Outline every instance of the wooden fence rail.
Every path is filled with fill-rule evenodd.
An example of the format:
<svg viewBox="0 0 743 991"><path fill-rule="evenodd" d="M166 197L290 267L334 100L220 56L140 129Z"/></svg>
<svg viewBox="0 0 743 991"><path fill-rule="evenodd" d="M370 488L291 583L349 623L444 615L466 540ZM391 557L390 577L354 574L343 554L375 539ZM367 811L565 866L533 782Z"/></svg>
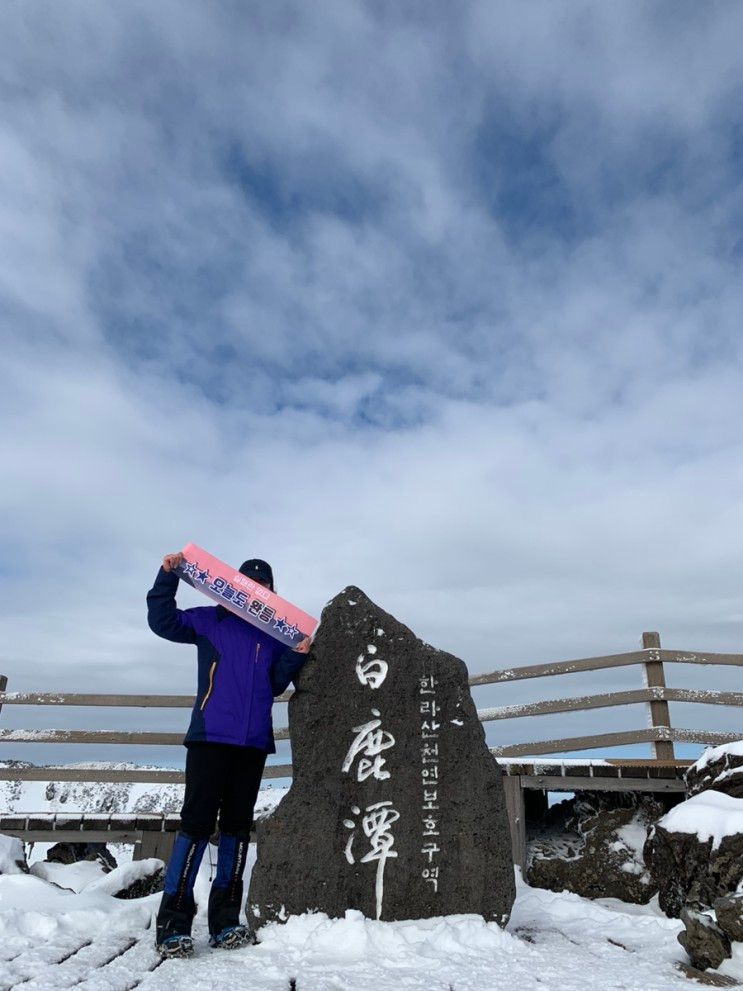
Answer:
<svg viewBox="0 0 743 991"><path fill-rule="evenodd" d="M674 742L692 742L710 745L734 741L743 737L743 720L737 718L737 728L729 731L684 729L671 726L668 702L725 706L743 710L743 692L669 688L665 683L665 663L743 666L743 654L700 653L661 649L658 633L643 633L643 649L626 653L512 668L470 677L472 687L636 665L643 667L645 687L632 690L548 700L481 709L477 714L483 722L642 704L647 705L649 728L545 740L532 740L491 748L495 756L520 756L554 754L650 742L655 760L674 761ZM8 680L0 675L0 710L3 705L126 707L149 708L189 708L195 703L192 695L154 695L3 692ZM182 741L182 733L100 730L49 729L0 729L0 742L20 743L178 746ZM0 767L0 780L48 780L53 769L56 780L140 781L182 781L181 772L160 770L122 770ZM265 777L282 777L291 775L291 764L267 766ZM287 726L276 729L276 740L287 740L289 735ZM288 701L292 694L287 691L277 701Z"/></svg>

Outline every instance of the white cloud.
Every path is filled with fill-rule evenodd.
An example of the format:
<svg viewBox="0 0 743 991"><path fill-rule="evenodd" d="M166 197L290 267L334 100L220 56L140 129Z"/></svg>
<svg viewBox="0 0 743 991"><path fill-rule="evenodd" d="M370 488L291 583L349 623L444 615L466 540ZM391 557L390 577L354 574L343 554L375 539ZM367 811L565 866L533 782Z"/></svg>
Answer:
<svg viewBox="0 0 743 991"><path fill-rule="evenodd" d="M3 78L9 87L0 182L4 362L2 523L4 665L14 687L189 691L193 672L185 651L155 641L145 626L143 597L162 554L192 539L229 561L255 554L273 560L282 592L312 611L347 583L356 583L427 639L464 656L474 670L633 647L643 628L659 627L667 644L735 651L743 626L735 601L743 506L739 430L741 399L739 165L729 150L729 98L738 81L734 7L692 8L672 20L666 6L524 5L472 5L460 21L442 7L426 21L345 2L313 12L287 3L259 11L164 2L90 11L86 4L16 6L0 45ZM446 606L465 589L476 609L465 630ZM511 145L513 167L481 171ZM521 165L528 173L520 206L512 186Z"/></svg>

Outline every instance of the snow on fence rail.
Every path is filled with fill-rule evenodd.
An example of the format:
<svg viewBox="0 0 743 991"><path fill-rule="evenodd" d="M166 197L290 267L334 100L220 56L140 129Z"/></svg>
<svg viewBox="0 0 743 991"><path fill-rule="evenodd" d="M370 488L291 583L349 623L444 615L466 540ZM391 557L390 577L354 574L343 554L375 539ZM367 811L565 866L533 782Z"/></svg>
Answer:
<svg viewBox="0 0 743 991"><path fill-rule="evenodd" d="M496 757L514 757L613 747L641 743L652 743L654 760L674 762L674 741L716 745L740 739L741 731L700 730L671 727L668 702L698 703L743 708L743 692L668 688L665 683L664 663L743 666L743 654L700 653L661 649L658 633L643 633L643 649L631 652L505 669L470 677L470 687L641 664L646 687L634 690L556 699L478 710L482 722L639 704L648 705L649 725L646 729L537 741L533 740L490 749ZM2 705L191 708L195 699L189 695L148 695L6 692L7 678L0 675L0 711ZM0 729L0 742L150 745L182 745L182 734L135 731L33 729ZM182 782L182 772L166 770L0 767L0 780L48 780L51 772L57 780L97 780L113 782ZM291 764L267 765L264 777L274 778L291 776ZM288 727L278 728L275 733L276 740L289 739ZM276 701L288 701L292 694L287 691Z"/></svg>

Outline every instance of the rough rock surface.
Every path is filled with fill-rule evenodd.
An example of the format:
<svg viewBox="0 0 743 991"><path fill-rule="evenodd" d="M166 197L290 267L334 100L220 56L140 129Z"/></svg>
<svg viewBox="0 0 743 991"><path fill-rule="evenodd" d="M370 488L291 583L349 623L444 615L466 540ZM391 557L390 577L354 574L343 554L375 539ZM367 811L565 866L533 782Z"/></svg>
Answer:
<svg viewBox="0 0 743 991"><path fill-rule="evenodd" d="M713 907L715 911L718 925L731 941L743 942L743 890L739 893L715 899Z"/></svg>
<svg viewBox="0 0 743 991"><path fill-rule="evenodd" d="M743 798L743 742L706 749L698 761L689 768L685 777L689 797L710 789L727 794L736 798Z"/></svg>
<svg viewBox="0 0 743 991"><path fill-rule="evenodd" d="M701 970L709 968L717 968L732 955L730 940L710 915L686 908L681 911L681 919L686 928L677 937L689 956L693 965Z"/></svg>
<svg viewBox="0 0 743 991"><path fill-rule="evenodd" d="M161 862L159 866L153 865L152 869L139 877L131 883L117 891L112 893L114 897L121 899L131 899L140 898L163 891L165 875L165 866Z"/></svg>
<svg viewBox="0 0 743 991"><path fill-rule="evenodd" d="M579 792L574 799L551 807L541 830L529 844L529 861L526 878L530 885L556 891L570 891L587 898L612 897L638 904L646 904L658 889L642 861L642 851L649 826L664 814L665 808L652 798L634 793Z"/></svg>
<svg viewBox="0 0 743 991"><path fill-rule="evenodd" d="M658 887L660 908L670 917L680 918L685 905L699 909L710 908L716 899L734 892L743 877L743 833L724 836L718 848L713 849L713 839L701 841L695 833L671 832L658 823L649 837L644 850L645 862Z"/></svg>
<svg viewBox="0 0 743 991"><path fill-rule="evenodd" d="M461 661L420 641L409 629L373 604L360 589L348 587L327 605L309 658L299 677L288 710L293 759L293 785L273 814L258 825L258 859L252 873L247 912L253 926L315 908L337 918L350 909L360 910L366 917L397 920L473 912L505 925L515 897L510 835L500 770L489 751L468 687L466 666Z"/></svg>
<svg viewBox="0 0 743 991"><path fill-rule="evenodd" d="M110 871L117 867L117 862L104 843L77 843L61 842L51 846L46 855L46 861L64 864L71 864L82 860L98 861L106 871Z"/></svg>

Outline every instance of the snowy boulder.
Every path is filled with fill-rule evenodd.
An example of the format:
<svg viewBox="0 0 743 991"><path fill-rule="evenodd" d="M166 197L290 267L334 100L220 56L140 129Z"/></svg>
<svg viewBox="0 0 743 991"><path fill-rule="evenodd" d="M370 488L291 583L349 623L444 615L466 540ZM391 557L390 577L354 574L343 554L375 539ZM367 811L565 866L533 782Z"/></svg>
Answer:
<svg viewBox="0 0 743 991"><path fill-rule="evenodd" d="M471 913L505 926L515 897L511 842L500 769L490 753L469 690L467 669L462 661L427 644L355 588L348 588L326 606L314 645L288 707L293 761L293 783L273 814L257 825L258 851L248 897L248 918L254 926L314 909L338 919L356 909L369 919L405 920Z"/></svg>
<svg viewBox="0 0 743 991"><path fill-rule="evenodd" d="M130 862L119 867L90 884L86 890L106 893L118 899L130 899L141 898L162 891L164 886L165 868L164 862L156 858L148 858L143 860Z"/></svg>
<svg viewBox="0 0 743 991"><path fill-rule="evenodd" d="M0 835L0 875L28 873L29 869L26 862L24 845L19 838Z"/></svg>
<svg viewBox="0 0 743 991"><path fill-rule="evenodd" d="M165 865L160 859L151 858L140 861L133 861L111 870L105 870L100 861L80 861L70 864L41 861L34 863L29 870L31 874L55 887L74 893L94 892L125 900L141 898L163 890L164 883Z"/></svg>
<svg viewBox="0 0 743 991"><path fill-rule="evenodd" d="M132 899L144 897L164 891L165 867L164 863L160 861L159 866L152 868L147 872L143 872L113 894L114 897L121 899Z"/></svg>
<svg viewBox="0 0 743 991"><path fill-rule="evenodd" d="M97 861L107 872L117 868L117 862L104 843L100 842L59 842L49 849L46 856L46 860L51 863L72 864L81 861Z"/></svg>
<svg viewBox="0 0 743 991"><path fill-rule="evenodd" d="M729 939L719 926L712 915L684 907L681 913L681 918L685 928L678 935L678 940L686 951L694 967L703 970L710 968L716 969L732 955L731 944Z"/></svg>
<svg viewBox="0 0 743 991"><path fill-rule="evenodd" d="M90 884L105 875L103 865L98 861L87 861L83 860L68 864L63 864L59 862L37 861L30 866L30 874L59 888L78 893L83 890Z"/></svg>
<svg viewBox="0 0 743 991"><path fill-rule="evenodd" d="M670 917L680 918L684 906L699 909L711 908L716 899L734 892L743 878L743 800L711 790L698 794L670 810L652 829L644 850L645 862L658 887L660 908Z"/></svg>
<svg viewBox="0 0 743 991"><path fill-rule="evenodd" d="M688 770L685 777L687 786L687 792L690 797L709 789L728 794L735 798L743 798L743 741L705 749L701 757Z"/></svg>
<svg viewBox="0 0 743 991"><path fill-rule="evenodd" d="M574 800L561 803L550 810L539 833L529 844L529 861L525 878L530 885L554 891L569 891L587 898L611 897L637 904L646 904L656 892L657 888L643 861L642 852L650 825L663 815L664 807L649 796L641 796L636 793L587 792L577 794Z"/></svg>

